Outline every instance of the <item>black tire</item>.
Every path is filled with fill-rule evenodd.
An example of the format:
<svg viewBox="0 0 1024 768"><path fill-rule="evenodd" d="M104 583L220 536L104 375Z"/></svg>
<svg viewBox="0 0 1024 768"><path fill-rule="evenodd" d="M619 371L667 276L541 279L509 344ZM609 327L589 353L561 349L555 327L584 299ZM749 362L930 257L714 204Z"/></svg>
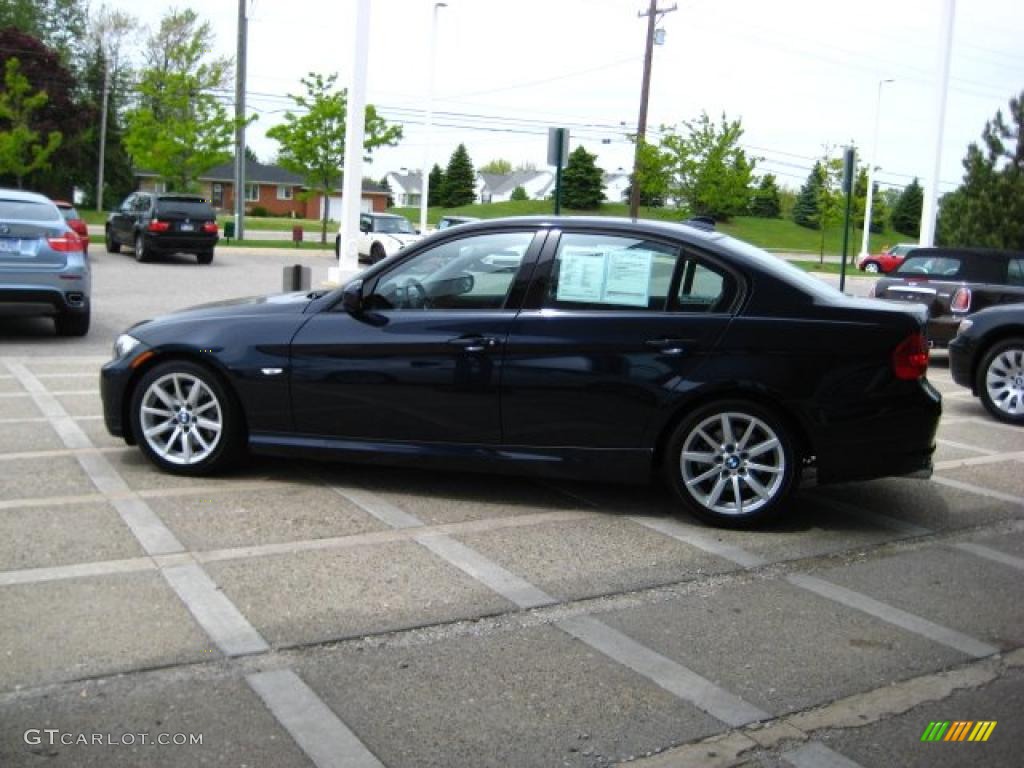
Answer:
<svg viewBox="0 0 1024 768"><path fill-rule="evenodd" d="M120 252L121 246L114 239L109 226L105 231L105 242L106 252L112 254Z"/></svg>
<svg viewBox="0 0 1024 768"><path fill-rule="evenodd" d="M143 263L149 260L150 256L149 250L146 247L144 236L140 233L135 235L134 246L134 255L137 262Z"/></svg>
<svg viewBox="0 0 1024 768"><path fill-rule="evenodd" d="M196 255L198 264L203 265L207 265L212 263L214 255L213 251L200 252Z"/></svg>
<svg viewBox="0 0 1024 768"><path fill-rule="evenodd" d="M665 452L663 470L666 479L687 510L702 521L715 526L730 528L743 528L763 523L781 512L794 489L799 476L799 459L792 434L786 423L769 410L751 402L740 400L722 400L705 404L686 416L671 435Z"/></svg>
<svg viewBox="0 0 1024 768"><path fill-rule="evenodd" d="M340 259L341 247L341 240L340 235L336 235L335 244L334 246L335 256L336 259Z"/></svg>
<svg viewBox="0 0 1024 768"><path fill-rule="evenodd" d="M72 337L81 337L87 335L90 325L90 309L87 308L84 312L67 312L54 317L56 331L59 336Z"/></svg>
<svg viewBox="0 0 1024 768"><path fill-rule="evenodd" d="M373 243L370 250L370 263L374 264L386 258L386 253L382 245L378 243Z"/></svg>
<svg viewBox="0 0 1024 768"><path fill-rule="evenodd" d="M1014 337L997 342L985 352L977 371L976 378L976 390L985 408L998 420L1011 424L1024 425L1024 337Z"/></svg>
<svg viewBox="0 0 1024 768"><path fill-rule="evenodd" d="M144 374L133 390L130 407L130 419L132 434L146 457L161 470L178 475L202 476L221 472L233 466L244 452L245 434L240 410L233 395L216 374L204 366L184 360L172 360L155 366ZM194 394L192 388L196 382L201 382L201 389ZM162 399L156 390L162 392L168 399Z"/></svg>

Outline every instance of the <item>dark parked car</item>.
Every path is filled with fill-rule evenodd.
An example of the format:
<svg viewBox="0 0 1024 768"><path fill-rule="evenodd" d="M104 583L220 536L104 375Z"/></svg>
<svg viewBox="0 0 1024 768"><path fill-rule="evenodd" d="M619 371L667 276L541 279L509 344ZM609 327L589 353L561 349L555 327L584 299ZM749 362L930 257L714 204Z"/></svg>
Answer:
<svg viewBox="0 0 1024 768"><path fill-rule="evenodd" d="M151 461L168 472L199 475L221 470L248 447L251 452L376 463L644 482L660 474L692 513L715 524L745 526L780 511L804 472L822 482L929 472L942 399L925 378L928 361L922 307L851 298L769 254L721 234L677 223L590 218L523 217L468 224L438 232L364 272L341 290L224 302L137 324L119 339L101 378L106 425L112 434L138 444Z"/></svg>
<svg viewBox="0 0 1024 768"><path fill-rule="evenodd" d="M442 230L457 226L464 224L480 221L479 217L449 215L441 217L437 225L437 230Z"/></svg>
<svg viewBox="0 0 1024 768"><path fill-rule="evenodd" d="M90 322L91 271L82 240L68 225L54 203L42 195L13 189L0 189L0 315L53 316L57 334L64 336L83 336L88 333Z"/></svg>
<svg viewBox="0 0 1024 768"><path fill-rule="evenodd" d="M888 300L926 304L929 312L927 331L929 341L936 347L946 347L955 334L962 318L969 313L991 306L1024 301L1024 253L979 249L920 248L910 252L900 266L888 276L879 279L874 289L874 296Z"/></svg>
<svg viewBox="0 0 1024 768"><path fill-rule="evenodd" d="M125 245L131 247L137 261L144 262L157 255L171 253L187 253L196 255L199 265L212 263L215 246L219 238L215 212L207 200L198 196L141 192L136 192L129 196L116 211L109 216L105 229L106 250L110 253L117 253Z"/></svg>
<svg viewBox="0 0 1024 768"><path fill-rule="evenodd" d="M999 420L1024 426L1024 304L989 308L972 315L962 321L957 335L949 345L950 371L955 382L970 389L992 415Z"/></svg>

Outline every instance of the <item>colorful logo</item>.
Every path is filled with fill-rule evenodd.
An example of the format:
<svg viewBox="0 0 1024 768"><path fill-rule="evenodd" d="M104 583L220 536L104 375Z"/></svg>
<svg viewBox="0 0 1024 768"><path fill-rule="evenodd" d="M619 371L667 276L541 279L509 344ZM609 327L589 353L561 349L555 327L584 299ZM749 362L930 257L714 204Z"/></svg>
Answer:
<svg viewBox="0 0 1024 768"><path fill-rule="evenodd" d="M939 741L956 742L968 741L973 742L983 742L988 740L998 721L931 721L920 738L921 742L935 742Z"/></svg>

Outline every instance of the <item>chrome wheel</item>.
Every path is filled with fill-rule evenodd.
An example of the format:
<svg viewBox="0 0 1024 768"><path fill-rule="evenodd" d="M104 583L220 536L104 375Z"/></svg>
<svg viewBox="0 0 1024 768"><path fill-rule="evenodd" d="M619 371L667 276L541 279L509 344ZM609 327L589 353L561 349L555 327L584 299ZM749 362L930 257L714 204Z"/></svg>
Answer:
<svg viewBox="0 0 1024 768"><path fill-rule="evenodd" d="M993 407L1003 414L1016 419L1024 416L1024 347L1007 347L997 352L987 365L984 382L987 395Z"/></svg>
<svg viewBox="0 0 1024 768"><path fill-rule="evenodd" d="M143 438L151 450L164 461L181 466L193 465L204 461L216 450L224 431L224 417L222 404L210 386L199 377L190 373L174 372L159 377L148 386L141 399L138 416Z"/></svg>
<svg viewBox="0 0 1024 768"><path fill-rule="evenodd" d="M880 272L880 268L878 264L873 262L869 262L869 263L865 265L865 272L872 273L876 274Z"/></svg>
<svg viewBox="0 0 1024 768"><path fill-rule="evenodd" d="M781 440L772 427L760 419L742 412L729 411L715 414L699 422L685 437L679 456L679 470L686 490L696 502L706 509L721 515L743 516L752 514L774 501L783 486L787 470L786 454Z"/></svg>

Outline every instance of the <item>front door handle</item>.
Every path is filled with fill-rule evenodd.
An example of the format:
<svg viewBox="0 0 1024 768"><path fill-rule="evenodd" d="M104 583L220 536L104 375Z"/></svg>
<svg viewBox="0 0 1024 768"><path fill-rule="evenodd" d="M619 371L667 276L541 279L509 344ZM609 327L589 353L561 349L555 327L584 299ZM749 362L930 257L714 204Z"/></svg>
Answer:
<svg viewBox="0 0 1024 768"><path fill-rule="evenodd" d="M464 336L449 340L449 344L460 348L467 352L474 353L480 353L497 347L499 343L498 339L493 337L477 336Z"/></svg>
<svg viewBox="0 0 1024 768"><path fill-rule="evenodd" d="M645 342L645 346L657 348L663 355L670 356L680 356L685 354L688 345L693 341L689 339L667 338L658 338L656 339L650 339Z"/></svg>

